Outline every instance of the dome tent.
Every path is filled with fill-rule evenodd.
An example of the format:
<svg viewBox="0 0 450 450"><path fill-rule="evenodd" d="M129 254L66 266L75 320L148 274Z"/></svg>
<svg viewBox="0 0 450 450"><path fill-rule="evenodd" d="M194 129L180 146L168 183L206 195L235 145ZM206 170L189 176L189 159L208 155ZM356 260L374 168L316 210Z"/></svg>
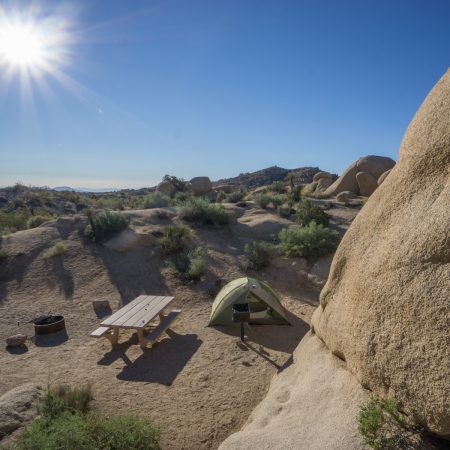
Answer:
<svg viewBox="0 0 450 450"><path fill-rule="evenodd" d="M279 297L267 284L253 278L249 278L245 277L234 280L223 287L216 297L213 303L209 324L207 325L236 325L232 319L232 313L233 305L248 304L250 311L250 324L284 324L291 325L286 316L286 312L280 302Z"/></svg>

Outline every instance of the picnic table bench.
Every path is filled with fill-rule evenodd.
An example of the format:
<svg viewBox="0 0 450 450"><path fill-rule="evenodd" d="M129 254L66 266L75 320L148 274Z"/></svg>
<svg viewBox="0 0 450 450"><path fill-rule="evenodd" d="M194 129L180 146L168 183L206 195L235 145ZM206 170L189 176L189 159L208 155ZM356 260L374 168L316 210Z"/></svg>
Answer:
<svg viewBox="0 0 450 450"><path fill-rule="evenodd" d="M168 330L182 310L175 309L166 314L164 311L175 297L165 296L155 296L141 295L101 322L100 327L93 331L90 336L95 338L104 337L108 339L114 347L118 342L120 329L133 329L137 331L140 346L144 349L148 344L153 345L157 340L161 334Z"/></svg>

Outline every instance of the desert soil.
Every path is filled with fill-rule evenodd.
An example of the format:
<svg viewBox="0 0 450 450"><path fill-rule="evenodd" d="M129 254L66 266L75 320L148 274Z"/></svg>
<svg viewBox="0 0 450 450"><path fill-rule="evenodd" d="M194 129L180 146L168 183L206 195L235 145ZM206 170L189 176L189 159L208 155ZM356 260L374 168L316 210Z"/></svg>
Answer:
<svg viewBox="0 0 450 450"><path fill-rule="evenodd" d="M241 427L253 409L265 396L271 378L290 364L293 351L308 329L312 313L318 303L320 284L310 282L307 263L300 259L275 258L267 270L247 273L242 270L243 247L247 239L236 234L232 226L194 228L193 241L207 248L208 272L198 284L184 284L166 267L151 238L122 253L85 240L83 233L85 219L81 217L65 217L35 229L20 232L2 238L0 246L12 255L7 262L0 263L0 341L12 334L23 333L31 337L26 347L19 351L0 349L0 395L12 388L30 381L45 385L49 383L81 384L91 383L95 398L91 406L107 414L135 414L147 416L161 426L163 449L214 449L229 435ZM225 283L246 274L269 282L281 294L283 304L289 313L293 326L266 326L252 327L248 344L242 345L238 337L238 330L221 327L207 328L213 297L212 289L216 280L221 279ZM93 310L91 300L98 298L108 299L114 311L141 294L172 295L176 298L172 306L181 308L182 312L172 331L151 349L141 350L134 335L122 333L119 346L113 350L107 340L88 337L100 322ZM177 221L170 212L163 213L153 210L129 212L132 230L149 236L166 224ZM41 339L34 337L33 325L25 323L33 318L48 313L65 315L67 332ZM343 233L357 212L357 208L336 207L330 210L334 225ZM64 256L46 258L45 253L57 241L62 241L66 249ZM251 208L240 212L240 220L252 212ZM274 219L276 215L261 211ZM329 265L329 258L322 264Z"/></svg>

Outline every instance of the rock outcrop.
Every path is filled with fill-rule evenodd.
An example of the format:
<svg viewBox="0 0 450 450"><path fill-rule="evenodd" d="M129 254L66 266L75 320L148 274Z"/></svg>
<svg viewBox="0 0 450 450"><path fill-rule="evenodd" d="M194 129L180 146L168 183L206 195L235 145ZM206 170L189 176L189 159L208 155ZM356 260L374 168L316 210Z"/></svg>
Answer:
<svg viewBox="0 0 450 450"><path fill-rule="evenodd" d="M395 161L390 158L380 156L370 155L361 158L350 165L338 179L325 190L325 194L329 196L335 196L341 192L346 191L350 191L358 195L365 195L360 192L360 187L357 178L358 172L363 172L369 174L376 180L386 171L393 168L395 165Z"/></svg>
<svg viewBox="0 0 450 450"><path fill-rule="evenodd" d="M423 103L404 136L397 165L369 200L344 237L335 255L328 280L321 294L320 306L313 316L314 330L331 350L345 359L349 370L366 386L380 396L397 399L405 410L415 409L415 419L434 434L450 437L450 364L448 318L450 259L450 70L438 83Z"/></svg>
<svg viewBox="0 0 450 450"><path fill-rule="evenodd" d="M249 450L258 449L262 450L285 449L308 450L331 450L342 449L361 450L366 448L362 443L357 427L356 417L359 409L359 405L365 402L368 395L355 378L345 368L345 364L330 353L317 337L308 333L294 352L294 363L273 379L267 396L252 413L242 431L232 435L221 444L219 450Z"/></svg>
<svg viewBox="0 0 450 450"><path fill-rule="evenodd" d="M377 184L378 182L378 186L380 186L384 181L391 171L393 169L390 169L388 170L381 175L378 179Z"/></svg>
<svg viewBox="0 0 450 450"><path fill-rule="evenodd" d="M369 197L375 191L378 186L377 179L373 177L370 173L366 172L359 172L356 174L356 178L359 188L359 192L361 196Z"/></svg>
<svg viewBox="0 0 450 450"><path fill-rule="evenodd" d="M359 449L363 445L356 431L357 412L367 396L366 387L378 396L397 400L401 410L409 413L428 430L445 438L450 438L450 365L448 319L448 300L450 296L450 170L450 71L448 71L425 100L409 127L403 140L397 165L370 198L345 235L334 257L329 277L321 295L319 308L314 312L312 333L306 336L295 351L293 364L274 379L266 397L254 411L242 431L230 436L221 446L222 450L234 448ZM348 169L356 176L357 166Z"/></svg>
<svg viewBox="0 0 450 450"><path fill-rule="evenodd" d="M189 190L192 190L195 195L203 195L211 191L212 189L212 185L211 181L209 177L203 176L199 177L195 177L190 180L189 185Z"/></svg>
<svg viewBox="0 0 450 450"><path fill-rule="evenodd" d="M176 191L176 186L175 188L174 184L169 181L163 181L158 184L156 190L159 192L170 197L174 195Z"/></svg>

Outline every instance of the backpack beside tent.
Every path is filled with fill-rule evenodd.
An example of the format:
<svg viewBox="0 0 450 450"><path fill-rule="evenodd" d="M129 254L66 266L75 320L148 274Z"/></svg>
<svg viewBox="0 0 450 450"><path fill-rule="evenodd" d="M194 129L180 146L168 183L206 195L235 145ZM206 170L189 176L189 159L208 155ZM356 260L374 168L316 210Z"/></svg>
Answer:
<svg viewBox="0 0 450 450"><path fill-rule="evenodd" d="M224 325L229 326L238 325L232 321L233 305L245 304L249 304L250 314L250 324L283 324L290 325L285 311L280 302L279 296L265 283L253 278L244 277L232 281L223 287L216 297L213 303L211 315L208 325Z"/></svg>

